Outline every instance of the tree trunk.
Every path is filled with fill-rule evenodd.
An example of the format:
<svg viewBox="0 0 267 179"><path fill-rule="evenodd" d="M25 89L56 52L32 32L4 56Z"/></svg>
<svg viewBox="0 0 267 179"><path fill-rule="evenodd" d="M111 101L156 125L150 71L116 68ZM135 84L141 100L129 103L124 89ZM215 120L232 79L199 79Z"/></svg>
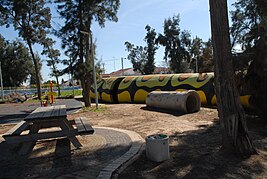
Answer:
<svg viewBox="0 0 267 179"><path fill-rule="evenodd" d="M89 85L87 81L88 80L87 77L86 72L87 74L86 70L85 72L86 68L84 68L84 63L85 63L83 59L84 57L84 47L83 49L84 41L84 35L80 32L79 33L80 38L79 41L80 45L79 46L79 55L80 61L78 62L81 67L83 67L82 71L80 68L79 76L80 78L83 91L83 99L85 103L85 107L90 107L91 105L90 96L90 88L87 86ZM83 15L82 2L83 1L79 0L79 31L81 31L85 30L83 28Z"/></svg>
<svg viewBox="0 0 267 179"><path fill-rule="evenodd" d="M54 58L51 52L49 45L47 45L47 47L51 57L50 57L52 61L52 68L55 73L57 70L55 62L55 59L52 58ZM59 84L59 80L58 79L59 75L57 74L54 75L56 79L56 81L58 92L58 96L61 96L61 93Z"/></svg>
<svg viewBox="0 0 267 179"><path fill-rule="evenodd" d="M88 80L86 80L83 78L81 79L79 80L81 80L81 84L83 91L82 93L84 102L85 103L85 107L91 107L90 92L90 87L88 87L92 85L88 84Z"/></svg>
<svg viewBox="0 0 267 179"><path fill-rule="evenodd" d="M58 92L58 96L61 96L61 93L60 89L59 80L58 79L59 75L55 74L54 77L55 75L56 81ZM57 71L56 67L54 62L52 62L52 65L53 71ZM53 60L53 57L50 58ZM49 48L49 47L48 46L48 48Z"/></svg>
<svg viewBox="0 0 267 179"><path fill-rule="evenodd" d="M86 79L85 82L85 106L87 107L91 107L91 103L90 92L91 84L89 79Z"/></svg>
<svg viewBox="0 0 267 179"><path fill-rule="evenodd" d="M212 38L214 50L214 56L216 91L217 103L221 129L222 131L222 139L223 149L226 149L227 151L234 152L243 156L249 156L256 153L256 151L250 138L247 130L245 114L240 101L239 94L235 84L234 78L234 73L232 63L232 58L230 42L229 27L227 8L227 0L209 0L210 8L211 27L212 33Z"/></svg>
<svg viewBox="0 0 267 179"><path fill-rule="evenodd" d="M30 51L30 52L32 56L33 61L35 70L35 74L37 89L38 98L40 101L41 97L41 87L40 80L40 76L39 72L40 74L39 64L36 59L34 55L34 54L30 40L27 39L27 43L29 47Z"/></svg>
<svg viewBox="0 0 267 179"><path fill-rule="evenodd" d="M55 76L57 85L58 92L58 96L62 96L61 95L60 87L58 77L57 75Z"/></svg>

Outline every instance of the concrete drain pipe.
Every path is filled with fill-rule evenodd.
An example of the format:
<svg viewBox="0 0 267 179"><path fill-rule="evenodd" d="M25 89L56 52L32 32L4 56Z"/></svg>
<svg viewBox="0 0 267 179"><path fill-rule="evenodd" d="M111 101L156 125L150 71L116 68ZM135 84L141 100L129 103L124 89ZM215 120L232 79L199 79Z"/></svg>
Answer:
<svg viewBox="0 0 267 179"><path fill-rule="evenodd" d="M191 113L198 112L200 109L200 105L201 103L199 94L194 90L190 90L181 92L173 91L154 91L149 93L146 99L146 105L150 107L160 108L173 110L185 113Z"/></svg>

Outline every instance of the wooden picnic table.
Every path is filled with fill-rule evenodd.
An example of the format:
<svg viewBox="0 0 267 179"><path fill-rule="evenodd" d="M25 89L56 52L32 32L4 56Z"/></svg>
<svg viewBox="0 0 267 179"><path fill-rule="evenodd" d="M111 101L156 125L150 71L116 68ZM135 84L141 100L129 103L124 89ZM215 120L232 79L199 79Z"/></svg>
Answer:
<svg viewBox="0 0 267 179"><path fill-rule="evenodd" d="M90 124L84 120L79 118L74 121L70 121L67 119L66 106L64 105L57 105L55 106L43 107L39 107L30 114L22 121L15 126L10 130L3 135L7 143L21 143L22 145L20 150L20 154L26 154L30 152L33 148L38 140L48 139L55 138L67 137L73 145L77 148L83 147L76 137L77 135L86 134L90 134L94 133L94 131ZM53 130L47 128L58 128Z"/></svg>

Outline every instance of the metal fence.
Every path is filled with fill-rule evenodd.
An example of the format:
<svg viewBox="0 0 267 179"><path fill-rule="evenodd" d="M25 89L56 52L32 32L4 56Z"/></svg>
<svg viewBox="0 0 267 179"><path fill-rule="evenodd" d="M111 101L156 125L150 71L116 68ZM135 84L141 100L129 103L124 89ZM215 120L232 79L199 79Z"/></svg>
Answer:
<svg viewBox="0 0 267 179"><path fill-rule="evenodd" d="M37 94L37 89L35 88L19 88L9 87L5 87L3 90L4 95L7 95L13 93L18 93L22 95L33 95ZM65 91L74 90L81 90L81 87L79 86L61 86L60 89L61 92ZM42 87L41 89L42 93L45 93L50 91L50 87ZM53 91L55 92L59 92L58 91L57 87L53 87ZM1 99L1 95L0 97Z"/></svg>

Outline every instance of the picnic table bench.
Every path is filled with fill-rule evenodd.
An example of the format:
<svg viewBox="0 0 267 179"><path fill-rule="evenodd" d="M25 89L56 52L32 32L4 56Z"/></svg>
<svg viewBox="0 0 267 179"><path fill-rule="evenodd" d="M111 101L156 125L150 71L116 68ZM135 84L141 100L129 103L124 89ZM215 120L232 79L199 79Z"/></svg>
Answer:
<svg viewBox="0 0 267 179"><path fill-rule="evenodd" d="M67 137L73 145L77 148L83 147L76 137L78 135L84 135L93 134L94 130L86 119L82 118L78 118L71 121L67 119L66 106L64 105L58 105L56 106L44 107L40 107L35 110L30 114L22 121L15 126L4 134L3 137L7 143L21 143L22 145L20 150L20 154L26 154L30 152L33 148L38 140Z"/></svg>

